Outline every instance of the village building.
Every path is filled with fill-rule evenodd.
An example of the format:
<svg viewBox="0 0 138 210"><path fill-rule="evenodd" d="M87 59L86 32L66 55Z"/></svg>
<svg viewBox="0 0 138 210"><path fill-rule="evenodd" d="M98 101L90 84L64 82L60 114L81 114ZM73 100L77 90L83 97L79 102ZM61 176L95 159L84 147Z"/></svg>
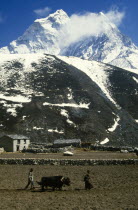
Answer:
<svg viewBox="0 0 138 210"><path fill-rule="evenodd" d="M4 147L0 148L0 154L4 152L4 148L2 148Z"/></svg>
<svg viewBox="0 0 138 210"><path fill-rule="evenodd" d="M81 146L81 140L79 139L57 139L59 140L55 140L53 143L53 146L57 148L62 147L70 146L79 147Z"/></svg>
<svg viewBox="0 0 138 210"><path fill-rule="evenodd" d="M27 149L30 144L30 141L28 137L21 135L17 135L18 134L14 135L5 135L1 137L0 138L0 147L3 147L6 152L12 152L21 151L25 149Z"/></svg>

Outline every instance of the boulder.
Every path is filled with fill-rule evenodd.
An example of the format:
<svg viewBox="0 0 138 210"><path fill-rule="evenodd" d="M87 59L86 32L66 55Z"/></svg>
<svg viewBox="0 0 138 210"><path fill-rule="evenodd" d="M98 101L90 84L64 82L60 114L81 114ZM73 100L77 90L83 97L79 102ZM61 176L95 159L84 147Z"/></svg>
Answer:
<svg viewBox="0 0 138 210"><path fill-rule="evenodd" d="M62 154L65 156L73 156L73 153L69 151L67 151Z"/></svg>

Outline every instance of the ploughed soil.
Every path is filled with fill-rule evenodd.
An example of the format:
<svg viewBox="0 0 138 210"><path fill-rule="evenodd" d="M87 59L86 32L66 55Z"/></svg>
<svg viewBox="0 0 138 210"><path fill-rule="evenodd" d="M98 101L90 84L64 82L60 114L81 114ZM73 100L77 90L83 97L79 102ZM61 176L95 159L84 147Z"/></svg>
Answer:
<svg viewBox="0 0 138 210"><path fill-rule="evenodd" d="M73 151L74 153L74 155L72 156L63 156L63 153L28 153L19 153L21 152L14 153L2 153L0 154L0 158L38 158L55 159L137 159L137 155L134 153L122 153L118 152L102 151L98 151L86 150L86 151L82 149L77 149Z"/></svg>
<svg viewBox="0 0 138 210"><path fill-rule="evenodd" d="M11 210L15 209L24 210L53 210L57 209L62 210L88 210L92 209L95 210L99 209L106 210L134 210L138 209L138 165L130 165L102 166L49 166L35 165L31 166L23 165L0 165L0 210ZM71 180L71 185L63 187L63 191L53 191L49 188L43 192L41 192L41 187L35 182L40 180L42 176L52 176L54 175L61 175L69 177ZM28 189L24 190L25 185L27 184L28 172L32 166L34 173L35 189L33 190ZM89 168L90 172L91 180L94 186L94 188L90 190L84 190L84 185L83 178Z"/></svg>

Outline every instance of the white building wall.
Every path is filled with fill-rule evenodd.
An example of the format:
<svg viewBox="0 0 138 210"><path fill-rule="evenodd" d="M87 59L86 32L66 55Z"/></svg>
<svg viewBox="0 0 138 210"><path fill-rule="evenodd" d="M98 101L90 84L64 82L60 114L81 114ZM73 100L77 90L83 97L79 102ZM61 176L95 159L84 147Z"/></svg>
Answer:
<svg viewBox="0 0 138 210"><path fill-rule="evenodd" d="M4 147L0 148L0 154L4 152L4 148L2 148Z"/></svg>
<svg viewBox="0 0 138 210"><path fill-rule="evenodd" d="M22 149L27 149L29 147L30 141L31 140L13 140L13 152L20 151L24 150ZM17 151L17 146L19 148Z"/></svg>
<svg viewBox="0 0 138 210"><path fill-rule="evenodd" d="M17 152L16 151L17 140L13 140L13 152Z"/></svg>

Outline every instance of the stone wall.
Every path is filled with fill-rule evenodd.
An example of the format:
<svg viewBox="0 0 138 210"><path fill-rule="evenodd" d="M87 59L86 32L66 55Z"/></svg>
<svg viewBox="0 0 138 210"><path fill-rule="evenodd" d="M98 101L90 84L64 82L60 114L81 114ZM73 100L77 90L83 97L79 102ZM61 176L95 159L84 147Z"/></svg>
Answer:
<svg viewBox="0 0 138 210"><path fill-rule="evenodd" d="M36 143L32 142L29 146L29 147L25 152L39 153L43 152L41 153L47 153L52 152L56 153L57 152L61 152L65 150L63 149L69 148L67 147L71 147L70 146L54 148L54 145L52 143L46 144L48 143ZM95 145L89 142L82 142L80 147L86 149L84 148L97 151L116 151L127 150L129 152L135 152L138 148L136 147L129 147L125 146L119 147L110 146L100 145Z"/></svg>
<svg viewBox="0 0 138 210"><path fill-rule="evenodd" d="M92 150L105 151L116 151L127 150L129 152L136 152L134 151L138 148L134 147L129 147L125 146L119 147L110 146L98 145L93 145L91 144L89 148Z"/></svg>
<svg viewBox="0 0 138 210"><path fill-rule="evenodd" d="M132 159L108 160L95 160L89 159L91 160L81 159L76 160L70 159L61 159L63 160L57 159L45 159L27 158L29 159L21 158L22 159L13 158L7 159L9 158L0 158L0 164L3 165L37 165L69 165L82 166L86 166L103 165L138 165L138 159Z"/></svg>
<svg viewBox="0 0 138 210"><path fill-rule="evenodd" d="M22 151L22 152L33 153L53 153L64 152L64 148L29 148L27 149Z"/></svg>

